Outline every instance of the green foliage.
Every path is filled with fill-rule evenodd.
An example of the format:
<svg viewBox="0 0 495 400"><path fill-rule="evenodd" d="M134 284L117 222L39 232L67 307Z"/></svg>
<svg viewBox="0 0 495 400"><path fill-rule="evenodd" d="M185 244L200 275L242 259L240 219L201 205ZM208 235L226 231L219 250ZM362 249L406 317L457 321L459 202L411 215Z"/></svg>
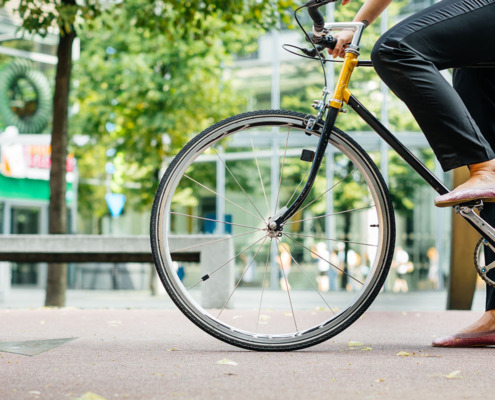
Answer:
<svg viewBox="0 0 495 400"><path fill-rule="evenodd" d="M415 189L422 181L412 169L405 164L395 153L391 151L389 161L389 172L390 184L394 206L397 211L404 214L412 212ZM383 96L381 89L381 81L372 68L362 68L355 69L350 86L351 92L372 112L380 118ZM403 103L393 96L389 96L387 108L390 128L393 132L408 131L419 131L419 127L411 114ZM309 106L321 93L321 86L315 85L308 85L291 92L284 93L281 100L282 107L303 112L309 112ZM348 109L348 114L340 115L337 121L337 126L341 129L348 132L367 131L371 129L352 110ZM380 36L380 20L377 20L365 30L361 44L361 60L368 59L374 44ZM335 22L344 22L352 20L356 12L362 6L362 1L354 1L344 7L337 5L335 9ZM358 192L349 191L349 193L338 194L345 208L352 204L359 208L362 198ZM395 23L396 16L407 1L403 0L392 3L388 10L390 24ZM303 65L297 68L296 76L305 76L318 73L322 74L320 66L316 63L308 73L307 66ZM335 65L334 72L334 80L340 71L339 64ZM337 202L336 209L342 208ZM344 187L350 188L351 184Z"/></svg>
<svg viewBox="0 0 495 400"><path fill-rule="evenodd" d="M103 196L101 188L83 184L89 179L105 180L104 164L111 160L118 169L112 180L112 190L130 195L129 204L149 205L157 182L158 169L165 158L177 152L191 137L216 121L245 109L245 100L231 86L224 67L232 63L232 54L245 54L256 48L257 38L269 28L280 23L292 27L292 10L296 3L291 0L249 0L238 2L219 0L206 2L198 0L147 1L129 0L105 9L97 2L68 0L55 2L46 0L21 0L18 10L27 31L45 34L50 27L58 26L62 33L76 29L81 40L81 57L73 71L73 102L78 104L78 112L71 120L70 134L90 135L91 141L83 147L74 146L81 175L81 208L88 213L95 213L100 216L107 212L102 198L96 208L94 199ZM380 82L371 68L360 68L354 75L351 89L371 111L379 115L381 103ZM308 106L321 92L321 87L316 85L283 94L282 108L308 112ZM394 102L389 112L390 123L396 130L417 130L416 124L399 102ZM362 58L366 58L379 35L380 24L378 20L366 30L362 45ZM342 130L357 131L369 129L356 115L350 113L339 119L338 124ZM363 1L354 1L343 7L337 4L335 21L350 21ZM309 61L296 69L294 79L308 73L321 74L319 64ZM397 1L390 6L390 21L405 1ZM116 149L115 157L107 158L105 149ZM124 188L127 184L141 189L133 191ZM9 0L0 0L4 6Z"/></svg>
<svg viewBox="0 0 495 400"><path fill-rule="evenodd" d="M74 68L75 89L72 98L78 105L79 112L73 117L71 133L89 135L93 138L88 145L75 149L83 178L105 179L104 164L112 160L118 169L112 180L112 190L123 193L125 184L137 185L141 189L134 191L125 190L134 207L149 206L155 191L159 169L165 158L175 154L193 136L215 122L241 111L245 108L244 100L233 90L223 68L233 62L233 54L242 52L245 47L252 47L258 37L274 24L279 13L282 19L287 17L284 11L291 1L278 1L278 8L268 1L229 2L225 1L174 1L168 2L127 0L120 6L92 21L88 29L80 30L81 58ZM97 150L100 146L106 149L115 149L116 153L110 160L103 151ZM85 201L80 204L84 212ZM88 203L87 211L93 211Z"/></svg>
<svg viewBox="0 0 495 400"><path fill-rule="evenodd" d="M17 11L22 19L22 25L25 30L30 33L36 33L42 36L46 35L50 29L57 27L62 34L71 32L76 28L80 26L84 20L90 20L100 15L102 10L99 2L86 0L76 3L76 0L63 0L54 2L49 0L22 0L18 1L6 0L0 0L0 5L4 6L8 3L13 3L17 6Z"/></svg>

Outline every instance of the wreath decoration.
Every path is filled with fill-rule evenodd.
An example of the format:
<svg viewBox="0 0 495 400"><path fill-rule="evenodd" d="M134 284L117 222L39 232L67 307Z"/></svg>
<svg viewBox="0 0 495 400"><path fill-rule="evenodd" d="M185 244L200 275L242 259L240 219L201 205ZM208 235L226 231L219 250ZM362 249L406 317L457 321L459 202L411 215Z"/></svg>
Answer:
<svg viewBox="0 0 495 400"><path fill-rule="evenodd" d="M16 126L20 133L41 133L46 127L51 117L52 100L50 86L46 76L40 71L30 62L21 58L7 64L0 72L0 118L5 126Z"/></svg>

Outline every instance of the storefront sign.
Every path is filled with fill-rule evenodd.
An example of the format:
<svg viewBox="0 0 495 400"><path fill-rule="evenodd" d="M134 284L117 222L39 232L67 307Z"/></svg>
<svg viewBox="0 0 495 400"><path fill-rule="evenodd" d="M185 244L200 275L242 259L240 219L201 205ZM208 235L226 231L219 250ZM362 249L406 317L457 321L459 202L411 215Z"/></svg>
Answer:
<svg viewBox="0 0 495 400"><path fill-rule="evenodd" d="M20 143L1 144L0 155L0 173L6 177L17 178L23 178L43 180L49 180L49 177L51 149L51 145L37 145ZM75 163L74 155L70 154L67 158L67 181L72 183Z"/></svg>

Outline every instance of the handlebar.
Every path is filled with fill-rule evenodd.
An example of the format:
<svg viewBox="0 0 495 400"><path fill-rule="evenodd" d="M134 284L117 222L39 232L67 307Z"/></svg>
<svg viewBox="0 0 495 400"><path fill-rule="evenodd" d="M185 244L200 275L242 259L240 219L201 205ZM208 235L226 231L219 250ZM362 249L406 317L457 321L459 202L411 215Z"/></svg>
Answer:
<svg viewBox="0 0 495 400"><path fill-rule="evenodd" d="M306 38L315 44L319 44L323 49L328 48L333 49L338 42L330 35L326 36L319 34L323 32L325 24L324 16L322 14L319 10L320 7L327 4L337 1L338 0L310 0L303 6L307 7L309 16L313 21L313 34Z"/></svg>
<svg viewBox="0 0 495 400"><path fill-rule="evenodd" d="M314 30L317 32L322 32L324 28L325 21L323 16L321 12L318 10L319 6L317 7L308 7L308 13L314 24Z"/></svg>

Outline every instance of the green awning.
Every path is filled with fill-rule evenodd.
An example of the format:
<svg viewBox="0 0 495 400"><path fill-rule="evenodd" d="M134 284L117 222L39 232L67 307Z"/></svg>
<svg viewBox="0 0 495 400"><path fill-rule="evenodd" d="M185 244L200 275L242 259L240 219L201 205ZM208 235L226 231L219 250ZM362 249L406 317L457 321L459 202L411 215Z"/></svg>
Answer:
<svg viewBox="0 0 495 400"><path fill-rule="evenodd" d="M49 201L50 190L49 187L49 181L44 180L24 179L12 178L6 177L0 174L0 199L38 200L39 201ZM73 198L73 189L71 183L67 183L68 200Z"/></svg>

